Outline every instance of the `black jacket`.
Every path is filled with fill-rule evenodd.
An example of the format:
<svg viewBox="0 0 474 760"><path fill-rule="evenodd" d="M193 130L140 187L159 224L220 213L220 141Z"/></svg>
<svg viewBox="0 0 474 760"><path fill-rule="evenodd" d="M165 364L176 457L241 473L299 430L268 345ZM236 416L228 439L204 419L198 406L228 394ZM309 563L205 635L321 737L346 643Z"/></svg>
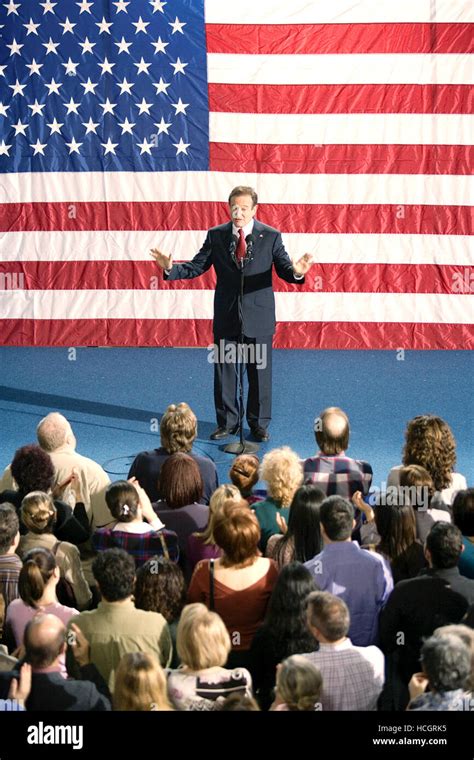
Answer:
<svg viewBox="0 0 474 760"><path fill-rule="evenodd" d="M275 302L272 284L273 265L278 276L289 283L304 284L304 278L298 279L294 277L291 260L283 245L281 234L275 229L255 220L252 234L254 238L253 257L244 270L243 325L243 334L250 338L273 335L275 328ZM240 292L240 273L231 256L230 249L232 238L232 221L209 230L201 250L190 262L173 265L169 274L164 276L167 280L189 279L199 276L214 266L217 280L214 301L214 317L213 326L215 339L237 337L240 331L238 308L238 299Z"/></svg>

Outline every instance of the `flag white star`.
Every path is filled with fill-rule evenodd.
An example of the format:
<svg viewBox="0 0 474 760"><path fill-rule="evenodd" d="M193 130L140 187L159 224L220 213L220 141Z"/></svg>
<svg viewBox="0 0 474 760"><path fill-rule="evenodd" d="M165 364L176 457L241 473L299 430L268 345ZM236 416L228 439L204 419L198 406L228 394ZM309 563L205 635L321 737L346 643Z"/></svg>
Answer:
<svg viewBox="0 0 474 760"><path fill-rule="evenodd" d="M121 89L120 95L126 93L131 95L131 89L134 85L134 83L129 83L125 77L122 82L116 82L117 86Z"/></svg>
<svg viewBox="0 0 474 760"><path fill-rule="evenodd" d="M0 144L0 155L5 155L9 156L9 151L12 146L12 144L7 145L3 139L2 140Z"/></svg>
<svg viewBox="0 0 474 760"><path fill-rule="evenodd" d="M151 23L149 22L144 22L141 16L140 16L138 21L136 22L132 22L132 25L136 26L136 30L135 34L137 34L140 32L147 33L146 27Z"/></svg>
<svg viewBox="0 0 474 760"><path fill-rule="evenodd" d="M86 83L81 83L81 85L84 89L84 95L88 93L91 93L95 95L95 89L98 85L98 83L92 83L90 79L90 77L89 76Z"/></svg>
<svg viewBox="0 0 474 760"><path fill-rule="evenodd" d="M119 2L113 2L113 4L117 6L116 14L117 12L117 14L122 11L128 14L127 7L130 3L131 2L126 2L123 0L119 0Z"/></svg>
<svg viewBox="0 0 474 760"><path fill-rule="evenodd" d="M88 132L94 132L92 133L96 134L96 130L99 125L99 123L95 123L93 122L91 117L90 117L88 122L83 122L82 125L87 128L86 129L86 135L90 133Z"/></svg>
<svg viewBox="0 0 474 760"><path fill-rule="evenodd" d="M67 109L67 116L71 113L76 113L74 114L79 115L77 110L80 104L73 101L72 97L71 96L69 103L63 103L63 104Z"/></svg>
<svg viewBox="0 0 474 760"><path fill-rule="evenodd" d="M67 33L68 32L74 34L73 29L77 24L76 23L72 23L70 22L68 17L66 17L65 22L59 22L59 25L63 27L63 35Z"/></svg>
<svg viewBox="0 0 474 760"><path fill-rule="evenodd" d="M182 113L186 116L186 108L190 106L189 105L182 102L181 98L179 98L177 103L173 103L171 104L175 109L175 115Z"/></svg>
<svg viewBox="0 0 474 760"><path fill-rule="evenodd" d="M63 63L62 64L65 68L65 74L70 75L76 75L76 69L79 64L80 63L76 63L72 62L71 58L69 56L67 64Z"/></svg>
<svg viewBox="0 0 474 760"><path fill-rule="evenodd" d="M26 64L26 67L30 69L30 73L29 76L31 76L34 74L40 75L40 68L42 68L44 64L36 63L35 57L34 59L33 57L31 64Z"/></svg>
<svg viewBox="0 0 474 760"><path fill-rule="evenodd" d="M109 27L110 27L114 24L111 22L107 22L104 16L103 15L102 21L98 23L94 24L99 27L99 32L100 34L105 33L111 34Z"/></svg>
<svg viewBox="0 0 474 760"><path fill-rule="evenodd" d="M46 49L46 54L47 56L50 52L51 53L58 55L56 48L59 47L59 43L54 43L50 36L48 43L42 43L42 44Z"/></svg>
<svg viewBox="0 0 474 760"><path fill-rule="evenodd" d="M136 123L133 123L128 121L128 117L126 117L124 122L118 124L122 129L122 134L123 134L127 133L132 134L132 130Z"/></svg>
<svg viewBox="0 0 474 760"><path fill-rule="evenodd" d="M179 73L185 74L184 68L189 64L187 63L183 63L181 62L179 56L177 60L175 63L170 63L170 64L174 69L174 75L178 74Z"/></svg>
<svg viewBox="0 0 474 760"><path fill-rule="evenodd" d="M171 123L166 123L163 117L162 117L160 122L158 123L154 123L154 124L158 129L158 134L164 133L169 134L168 128L171 126Z"/></svg>
<svg viewBox="0 0 474 760"><path fill-rule="evenodd" d="M60 123L56 120L56 116L53 121L54 122L48 123L47 124L47 125L50 129L50 135L54 134L55 133L61 134L61 128L64 124L65 123Z"/></svg>
<svg viewBox="0 0 474 760"><path fill-rule="evenodd" d="M27 36L29 36L29 34L34 34L38 36L37 28L41 25L39 23L35 24L32 19L31 16L28 24L23 24L23 25L27 30Z"/></svg>
<svg viewBox="0 0 474 760"><path fill-rule="evenodd" d="M16 15L19 15L17 10L20 6L20 3L16 4L11 0L10 1L7 5L4 2L3 6L7 9L7 16L8 16L12 13Z"/></svg>
<svg viewBox="0 0 474 760"><path fill-rule="evenodd" d="M6 78L4 71L7 67L6 65L0 65L0 76L4 76Z"/></svg>
<svg viewBox="0 0 474 760"><path fill-rule="evenodd" d="M23 134L21 135L26 136L25 131L29 125L27 123L23 124L19 119L17 123L11 125L15 130L15 136L18 136L18 134Z"/></svg>
<svg viewBox="0 0 474 760"><path fill-rule="evenodd" d="M107 98L105 103L101 104L99 104L102 109L103 107L103 114L104 116L107 112L113 114L114 112L114 108L118 105L116 104L111 104L109 98Z"/></svg>
<svg viewBox="0 0 474 760"><path fill-rule="evenodd" d="M11 49L10 57L16 54L21 56L20 52L21 48L25 45L21 44L17 44L16 39L14 37L12 44L8 44L5 46Z"/></svg>
<svg viewBox="0 0 474 760"><path fill-rule="evenodd" d="M50 2L46 1L48 2L43 2L39 4L44 8L43 13L44 16L47 12L51 12L54 16L54 7L58 4L55 2Z"/></svg>
<svg viewBox="0 0 474 760"><path fill-rule="evenodd" d="M7 110L11 107L8 105L4 105L1 101L0 103L0 116L7 116Z"/></svg>
<svg viewBox="0 0 474 760"><path fill-rule="evenodd" d="M124 38L123 35L122 38L120 42L116 42L114 43L119 49L119 54L123 52L130 54L128 49L132 44L131 42L127 42Z"/></svg>
<svg viewBox="0 0 474 760"><path fill-rule="evenodd" d="M35 101L33 105L28 105L28 106L32 111L32 116L38 114L43 117L42 110L43 109L44 109L46 104L39 104L36 98Z"/></svg>
<svg viewBox="0 0 474 760"><path fill-rule="evenodd" d="M118 145L118 143L112 143L110 136L107 141L107 143L101 143L102 147L104 147L105 150L104 155L108 155L106 154L111 153L116 156L115 152L115 149Z"/></svg>
<svg viewBox="0 0 474 760"><path fill-rule="evenodd" d="M161 76L159 82L160 83L153 83L153 87L154 86L157 88L156 93L157 95L161 93L165 93L165 95L168 88L169 86L170 88L171 83L165 83Z"/></svg>
<svg viewBox="0 0 474 760"><path fill-rule="evenodd" d="M142 56L141 59L139 63L134 63L134 64L137 68L137 74L143 73L147 73L148 75L148 69L151 65L151 63L146 63L143 58Z"/></svg>
<svg viewBox="0 0 474 760"><path fill-rule="evenodd" d="M92 15L90 9L90 7L94 4L91 2L86 1L88 0L82 0L82 2L76 2L76 4L80 9L80 15L84 12L86 12Z"/></svg>
<svg viewBox="0 0 474 760"><path fill-rule="evenodd" d="M151 157L151 148L154 147L152 142L148 143L147 139L145 137L142 143L136 143L139 148L140 146L140 156L147 152Z"/></svg>
<svg viewBox="0 0 474 760"><path fill-rule="evenodd" d="M34 155L36 155L39 153L44 156L44 148L46 147L47 143L43 144L41 144L39 138L38 138L35 144L30 144L30 147L34 149Z"/></svg>
<svg viewBox="0 0 474 760"><path fill-rule="evenodd" d="M187 152L187 148L191 145L189 144L184 143L183 138L180 138L180 140L178 144L173 144L176 148L177 150L176 155L180 155L178 154L183 153L188 156Z"/></svg>
<svg viewBox="0 0 474 760"><path fill-rule="evenodd" d="M106 73L112 74L112 68L117 64L113 63L109 63L107 57L105 57L103 62L98 64L98 65L102 70L101 75L103 75Z"/></svg>
<svg viewBox="0 0 474 760"><path fill-rule="evenodd" d="M47 87L49 91L47 95L50 95L54 93L59 95L59 89L62 85L62 83L56 83L53 77L51 81L49 84L45 82L45 87Z"/></svg>
<svg viewBox="0 0 474 760"><path fill-rule="evenodd" d="M172 34L179 32L184 35L183 29L182 29L186 24L186 22L180 22L178 18L179 17L176 17L174 22L169 22L169 24L172 28Z"/></svg>
<svg viewBox="0 0 474 760"><path fill-rule="evenodd" d="M151 43L155 48L155 54L160 53L166 53L165 49L169 44L170 43L163 42L160 36L157 41Z"/></svg>
<svg viewBox="0 0 474 760"><path fill-rule="evenodd" d="M26 87L26 84L22 85L19 82L17 78L16 81L14 85L9 85L9 86L13 91L12 96L18 95L18 94L24 97L25 97L23 91Z"/></svg>
<svg viewBox="0 0 474 760"><path fill-rule="evenodd" d="M80 155L79 147L84 143L77 143L74 137L73 137L71 142L69 143L65 143L68 148L69 148L69 155L70 155L74 152Z"/></svg>
<svg viewBox="0 0 474 760"><path fill-rule="evenodd" d="M159 12L164 13L163 7L168 3L166 2L160 2L160 0L150 0L150 5L152 5L154 14L157 11L161 11Z"/></svg>
<svg viewBox="0 0 474 760"><path fill-rule="evenodd" d="M141 102L142 103L138 103L134 104L139 108L139 116L143 113L147 113L149 116L150 114L149 110L153 104L151 103L147 103L144 97Z"/></svg>
<svg viewBox="0 0 474 760"><path fill-rule="evenodd" d="M93 53L92 49L96 44L89 41L88 37L86 37L83 43L79 43L79 45L83 48L82 53L83 56L86 53Z"/></svg>

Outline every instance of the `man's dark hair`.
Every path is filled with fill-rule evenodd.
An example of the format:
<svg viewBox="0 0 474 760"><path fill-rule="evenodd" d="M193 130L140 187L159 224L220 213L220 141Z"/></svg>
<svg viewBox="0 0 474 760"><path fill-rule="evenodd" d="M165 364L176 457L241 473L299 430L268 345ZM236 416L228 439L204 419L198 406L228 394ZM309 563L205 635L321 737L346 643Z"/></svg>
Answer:
<svg viewBox="0 0 474 760"><path fill-rule="evenodd" d="M320 506L320 521L328 537L332 541L345 541L351 536L354 518L354 509L351 503L347 500L337 495L333 495L325 499Z"/></svg>
<svg viewBox="0 0 474 760"><path fill-rule="evenodd" d="M132 557L123 550L116 548L112 548L100 553L93 562L92 569L93 575L99 586L102 595L105 600L110 602L121 601L131 596L134 590L135 574L135 563Z"/></svg>
<svg viewBox="0 0 474 760"><path fill-rule="evenodd" d="M33 444L21 447L16 451L11 464L11 473L17 484L20 492L24 495L33 491L41 491L48 492L53 484L55 473L53 464L50 455L41 449L38 445Z"/></svg>
<svg viewBox="0 0 474 760"><path fill-rule="evenodd" d="M458 563L463 547L461 530L451 523L440 521L433 525L426 539L426 547L430 553L433 568L438 569L447 569L455 567Z"/></svg>
<svg viewBox="0 0 474 760"><path fill-rule="evenodd" d="M15 537L19 530L19 520L14 506L6 502L0 505L0 555L7 553L11 546Z"/></svg>
<svg viewBox="0 0 474 760"><path fill-rule="evenodd" d="M457 493L452 506L454 523L460 530L463 535L471 537L474 536L474 488L469 488L460 491Z"/></svg>
<svg viewBox="0 0 474 760"><path fill-rule="evenodd" d="M471 669L471 653L469 648L458 635L445 635L442 637L432 636L425 641L421 650L421 660L424 671L429 681L431 688L438 692L447 692L465 688Z"/></svg>
<svg viewBox="0 0 474 760"><path fill-rule="evenodd" d="M231 192L228 199L229 205L232 205L232 199L236 197L247 195L251 197L252 201L252 208L256 206L258 202L258 197L256 191L251 187L242 185L234 188Z"/></svg>

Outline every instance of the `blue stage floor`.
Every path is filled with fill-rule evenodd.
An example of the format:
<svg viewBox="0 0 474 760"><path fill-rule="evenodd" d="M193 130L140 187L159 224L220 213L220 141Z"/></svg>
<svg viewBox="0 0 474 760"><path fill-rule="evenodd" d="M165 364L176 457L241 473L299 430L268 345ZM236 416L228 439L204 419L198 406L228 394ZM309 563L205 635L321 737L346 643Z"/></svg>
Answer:
<svg viewBox="0 0 474 760"><path fill-rule="evenodd" d="M199 439L195 447L215 460L221 482L226 479L231 456L221 452L222 442L210 442L207 437L215 426L213 402L213 368L205 349L99 348L77 349L75 357L71 348L1 348L0 353L1 380L0 393L0 468L9 463L16 447L35 440L35 426L51 410L61 411L71 421L78 440L78 451L99 461L114 480L127 474L129 464L138 451L159 446L159 432L154 432L161 414L169 403L188 401L199 419ZM261 453L287 443L302 457L314 453L313 419L325 406L341 406L350 416L352 429L350 455L368 460L374 468L374 485L380 487L391 466L400 463L406 421L420 413L433 413L442 417L451 425L457 441L458 461L456 469L464 474L470 484L474 485L474 396L472 390L474 358L471 352L406 351L404 361L398 361L396 351L289 351L274 351L274 403L270 442L261 446Z"/></svg>

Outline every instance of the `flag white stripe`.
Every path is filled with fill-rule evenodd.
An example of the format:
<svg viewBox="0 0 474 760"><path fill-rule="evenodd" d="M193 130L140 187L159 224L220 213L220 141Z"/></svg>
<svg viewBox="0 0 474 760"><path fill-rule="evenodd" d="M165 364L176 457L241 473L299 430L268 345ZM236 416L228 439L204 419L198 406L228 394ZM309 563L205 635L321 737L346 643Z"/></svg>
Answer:
<svg viewBox="0 0 474 760"><path fill-rule="evenodd" d="M214 291L208 290L170 290L166 291L148 290L108 290L58 291L0 291L0 312L3 318L44 320L113 319L145 318L150 319L212 319ZM275 293L277 321L295 321L402 322L471 324L474 318L474 299L466 296L439 294L335 293L309 292L293 292L289 293Z"/></svg>
<svg viewBox="0 0 474 760"><path fill-rule="evenodd" d="M348 114L264 114L211 112L209 125L211 142L226 143L323 145L328 144L377 144L471 145L474 128L474 119L473 115L453 114Z"/></svg>
<svg viewBox="0 0 474 760"><path fill-rule="evenodd" d="M209 53L208 58L208 82L214 83L246 85L251 84L385 84L473 84L474 78L473 55L463 53L443 54L276 54L269 55L261 54L248 55L237 54Z"/></svg>
<svg viewBox="0 0 474 760"><path fill-rule="evenodd" d="M165 252L173 254L175 260L186 261L192 259L204 242L206 230L192 231L146 231L22 232L6 233L2 241L4 251L3 261L17 261L139 261L150 260L148 254L150 248L157 247ZM395 264L393 263L469 266L474 264L472 237L459 235L399 234L335 234L283 233L283 242L291 257L296 260L305 252L311 252L317 262L327 263Z"/></svg>
<svg viewBox="0 0 474 760"><path fill-rule="evenodd" d="M77 172L54 174L54 182L48 173L23 173L4 175L3 192L5 201L19 203L44 202L66 202L70 219L80 212L74 208L74 202L103 202L104 197L109 202L128 202L131 198L140 202L227 202L230 188L240 185L250 185L258 188L259 199L262 203L283 204L289 208L299 204L409 204L470 205L474 196L474 178L466 175L340 174L263 174L228 172L120 172L102 173Z"/></svg>
<svg viewBox="0 0 474 760"><path fill-rule="evenodd" d="M281 24L368 23L416 23L467 22L474 21L473 4L464 0L397 0L360 0L354 3L349 3L345 0L292 0L291 4L286 0L240 0L236 3L226 2L222 0L206 0L206 22L217 24L264 24L268 23Z"/></svg>

